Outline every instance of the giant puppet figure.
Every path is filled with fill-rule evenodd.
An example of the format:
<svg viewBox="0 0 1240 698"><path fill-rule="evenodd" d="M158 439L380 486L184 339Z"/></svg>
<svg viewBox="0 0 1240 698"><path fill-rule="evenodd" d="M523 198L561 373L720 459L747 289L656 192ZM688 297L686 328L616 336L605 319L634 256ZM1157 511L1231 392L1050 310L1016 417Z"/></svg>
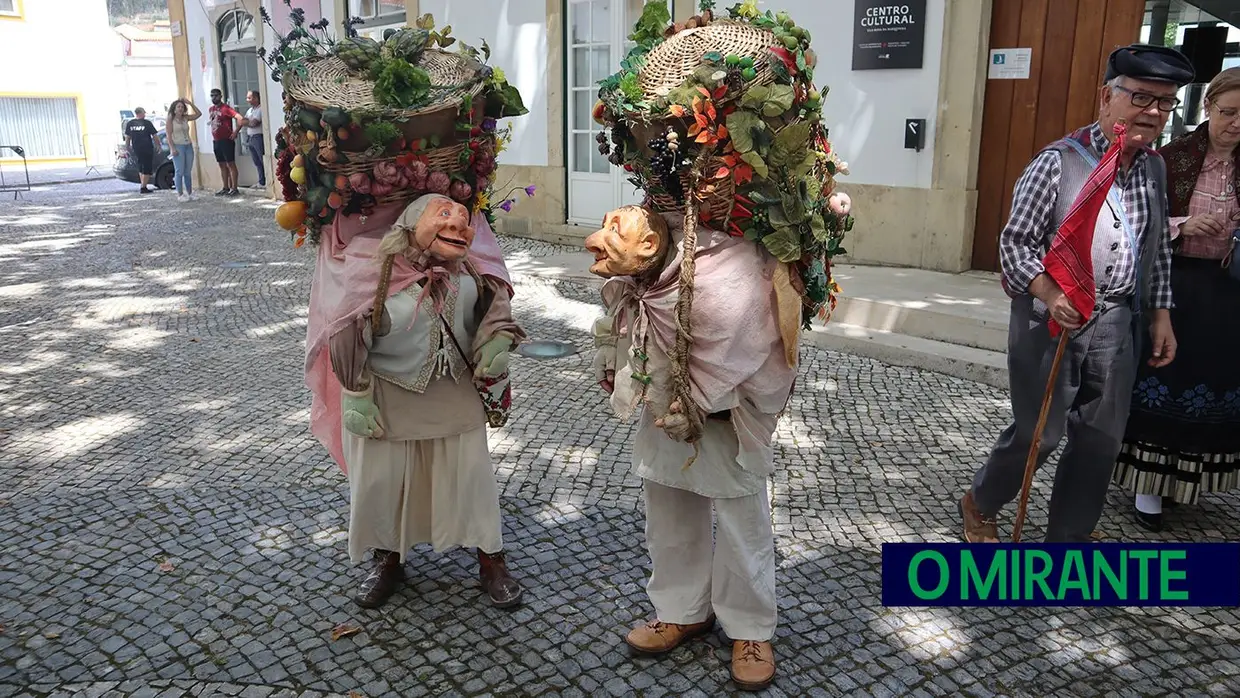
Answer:
<svg viewBox="0 0 1240 698"><path fill-rule="evenodd" d="M313 394L311 428L348 476L350 491L348 553L355 563L372 556L354 600L366 609L381 606L401 587L407 553L415 544L430 543L437 552L458 545L477 550L481 589L496 607L518 605L523 591L509 573L503 552L498 489L488 450L486 427L502 425L509 405L507 354L525 337L511 315L509 277L489 221L486 193L495 169L496 119L524 113L520 95L470 51L449 53L429 45L432 36L425 29L403 29L389 34L382 43L353 35L337 43L319 41L325 24L306 26L293 9L293 31L269 60L285 88L286 121L277 169L287 202L277 211L277 222L291 231L299 247L306 239L318 246L307 339L306 380Z"/></svg>
<svg viewBox="0 0 1240 698"><path fill-rule="evenodd" d="M653 567L647 588L656 618L630 631L625 641L639 653L662 654L719 623L732 645L731 673L738 688L755 691L769 685L776 672L772 641L777 621L774 538L766 480L775 470L773 440L777 419L789 401L797 368L799 332L815 317L828 315L833 300L830 261L850 223L847 196L832 193L834 173L845 169L832 155L819 114L821 97L812 85L813 56L806 32L781 15L759 15L750 2L733 9L730 19L715 18L710 11L664 30L657 3L649 3L637 30L641 59L603 82L595 115L612 133L599 137L599 149L646 191L645 204L609 212L585 245L596 259L590 271L607 279L602 292L606 313L595 325L596 375L618 417L640 420L632 445L632 466L644 484L647 544Z"/></svg>

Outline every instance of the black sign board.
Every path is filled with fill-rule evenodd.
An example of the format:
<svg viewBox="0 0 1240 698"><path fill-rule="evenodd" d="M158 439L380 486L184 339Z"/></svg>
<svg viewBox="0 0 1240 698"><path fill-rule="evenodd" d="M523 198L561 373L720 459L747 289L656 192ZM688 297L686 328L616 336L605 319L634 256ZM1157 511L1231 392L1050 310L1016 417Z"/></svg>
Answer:
<svg viewBox="0 0 1240 698"><path fill-rule="evenodd" d="M923 60L926 14L926 0L855 0L854 37L852 70L901 69L917 69L922 67Z"/></svg>

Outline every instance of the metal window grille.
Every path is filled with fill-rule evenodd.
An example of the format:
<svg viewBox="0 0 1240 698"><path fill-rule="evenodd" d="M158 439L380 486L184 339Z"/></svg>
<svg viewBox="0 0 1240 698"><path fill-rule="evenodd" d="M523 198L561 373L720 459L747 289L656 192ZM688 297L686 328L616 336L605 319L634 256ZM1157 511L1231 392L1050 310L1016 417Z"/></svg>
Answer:
<svg viewBox="0 0 1240 698"><path fill-rule="evenodd" d="M0 143L20 145L25 149L28 158L57 158L80 157L84 156L81 126L79 122L76 99L71 97L0 97Z"/></svg>

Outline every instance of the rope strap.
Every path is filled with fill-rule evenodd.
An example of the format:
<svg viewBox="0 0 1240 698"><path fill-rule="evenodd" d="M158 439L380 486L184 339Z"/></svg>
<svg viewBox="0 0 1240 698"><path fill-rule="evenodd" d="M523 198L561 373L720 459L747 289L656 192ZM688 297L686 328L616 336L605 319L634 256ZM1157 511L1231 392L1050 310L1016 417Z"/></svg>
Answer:
<svg viewBox="0 0 1240 698"><path fill-rule="evenodd" d="M695 265L699 206L698 191L703 171L711 157L710 150L704 148L698 155L690 172L690 189L688 193L683 224L682 257L679 276L679 293L675 310L677 330L676 341L671 363L673 399L681 404L683 416L688 420L689 430L688 441L694 446L694 453L685 463L684 468L689 468L700 454L700 440L704 428L701 410L693 398L690 382L689 363L692 340L691 314L694 295Z"/></svg>

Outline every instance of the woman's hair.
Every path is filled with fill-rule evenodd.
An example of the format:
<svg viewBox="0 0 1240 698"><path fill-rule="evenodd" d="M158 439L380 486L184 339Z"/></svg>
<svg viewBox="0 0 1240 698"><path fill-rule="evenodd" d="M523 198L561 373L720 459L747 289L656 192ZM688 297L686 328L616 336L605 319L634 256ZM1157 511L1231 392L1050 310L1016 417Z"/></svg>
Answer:
<svg viewBox="0 0 1240 698"><path fill-rule="evenodd" d="M1235 90L1240 90L1240 67L1233 67L1222 71L1210 82L1206 89L1204 97L1206 102L1214 103L1216 99L1225 93Z"/></svg>
<svg viewBox="0 0 1240 698"><path fill-rule="evenodd" d="M174 100L169 107L168 114L168 120L170 121L176 117L176 109L179 104L186 104L185 111L187 116L189 112L188 106L183 99Z"/></svg>

